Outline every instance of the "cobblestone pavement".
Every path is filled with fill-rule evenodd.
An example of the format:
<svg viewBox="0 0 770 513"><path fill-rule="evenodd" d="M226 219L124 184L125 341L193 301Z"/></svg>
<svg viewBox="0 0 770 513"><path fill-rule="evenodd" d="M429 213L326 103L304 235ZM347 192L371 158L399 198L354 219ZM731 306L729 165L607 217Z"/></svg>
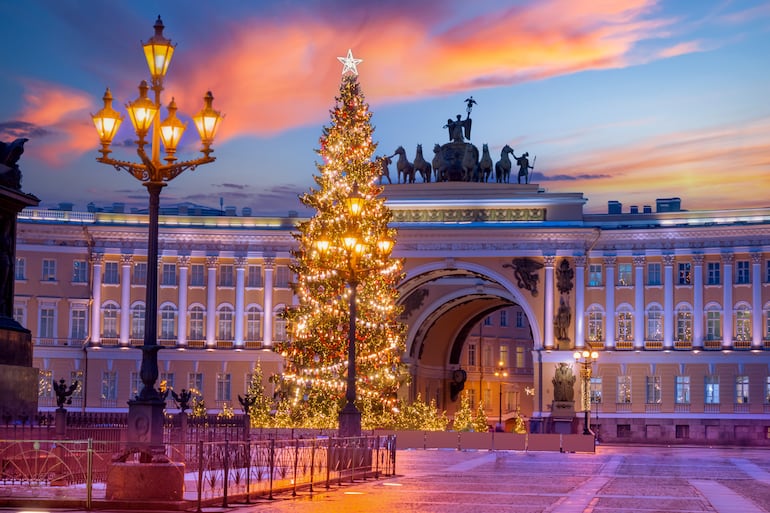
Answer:
<svg viewBox="0 0 770 513"><path fill-rule="evenodd" d="M577 454L530 452L399 451L397 455L397 477L345 485L341 489L293 498L282 498L248 507L250 513L376 512L427 513L511 512L516 513L640 513L666 512L770 513L770 451L758 449L733 449L599 446L596 454Z"/></svg>
<svg viewBox="0 0 770 513"><path fill-rule="evenodd" d="M539 452L430 450L398 451L395 477L338 484L328 491L321 489L312 494L302 490L296 498L281 494L271 501L263 500L248 505L231 503L229 508L204 508L204 513L371 513L375 512L400 513L651 513L694 512L747 513L770 512L770 451L763 449L732 449L700 447L600 446L595 454Z"/></svg>

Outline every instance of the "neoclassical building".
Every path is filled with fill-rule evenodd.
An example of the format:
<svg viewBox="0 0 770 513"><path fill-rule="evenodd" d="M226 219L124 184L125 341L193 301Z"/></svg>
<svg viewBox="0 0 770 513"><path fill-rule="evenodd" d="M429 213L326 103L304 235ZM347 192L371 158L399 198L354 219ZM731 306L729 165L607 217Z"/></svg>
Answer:
<svg viewBox="0 0 770 513"><path fill-rule="evenodd" d="M582 193L550 193L536 185L449 182L386 185L384 193L399 232L393 255L404 259L405 278L399 286L408 331L405 355L413 380L402 396L432 398L451 415L459 404L460 390L486 409L491 425L501 421L509 428L517 409L537 430L553 430L555 370L566 363L574 379L575 429L582 428L582 393L590 394L592 427L603 440L770 444L770 209L691 212L679 209L679 198L657 200L655 205L628 208L611 201L606 214L586 214ZM17 248L15 318L33 333L35 365L41 370L40 407L54 406L51 379L79 380L83 384L71 406L92 410L121 408L138 391L140 352L130 348L143 342L147 216L127 213L26 210L20 215ZM236 405L258 363L266 376L281 371L283 358L271 348L287 334L277 313L294 301L289 285L293 218L193 215L188 212L161 216L158 315L161 379L178 389L192 386L201 390L210 408ZM598 352L589 383L584 385L573 351L587 349Z"/></svg>

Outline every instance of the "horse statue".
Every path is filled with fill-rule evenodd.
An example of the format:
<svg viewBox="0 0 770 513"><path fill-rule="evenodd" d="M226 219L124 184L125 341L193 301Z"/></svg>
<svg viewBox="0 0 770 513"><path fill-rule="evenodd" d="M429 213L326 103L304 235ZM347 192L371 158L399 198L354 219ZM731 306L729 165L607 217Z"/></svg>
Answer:
<svg viewBox="0 0 770 513"><path fill-rule="evenodd" d="M400 145L395 151L394 156L396 155L400 156L397 162L398 183L402 183L401 180L403 174L403 183L415 183L415 169L413 164L407 160L405 149Z"/></svg>
<svg viewBox="0 0 770 513"><path fill-rule="evenodd" d="M423 156L422 145L418 143L416 150L416 154L415 159L413 165L415 173L419 172L422 178L424 183L429 183L431 180L431 172L432 168L430 163L426 161Z"/></svg>
<svg viewBox="0 0 770 513"><path fill-rule="evenodd" d="M483 144L482 156L479 165L479 181L484 182L488 182L492 174L494 166L487 144Z"/></svg>
<svg viewBox="0 0 770 513"><path fill-rule="evenodd" d="M513 149L507 144L502 148L500 160L495 165L495 174L497 183L509 183L510 179L510 174L512 166L512 163L508 154L513 154Z"/></svg>
<svg viewBox="0 0 770 513"><path fill-rule="evenodd" d="M477 171L478 167L478 150L473 144L466 144L462 162L463 177L463 181L471 181L472 178Z"/></svg>
<svg viewBox="0 0 770 513"><path fill-rule="evenodd" d="M432 160L432 166L434 174L434 181L437 182L446 180L445 174L445 170L441 170L441 165L442 159L440 154L441 152L441 147L439 144L435 144L433 149L434 153L434 156Z"/></svg>
<svg viewBox="0 0 770 513"><path fill-rule="evenodd" d="M389 184L393 184L389 174L389 166L392 162L391 156L383 156L375 158L375 162L377 162L381 167L379 180L381 185L383 184L383 178L387 178Z"/></svg>

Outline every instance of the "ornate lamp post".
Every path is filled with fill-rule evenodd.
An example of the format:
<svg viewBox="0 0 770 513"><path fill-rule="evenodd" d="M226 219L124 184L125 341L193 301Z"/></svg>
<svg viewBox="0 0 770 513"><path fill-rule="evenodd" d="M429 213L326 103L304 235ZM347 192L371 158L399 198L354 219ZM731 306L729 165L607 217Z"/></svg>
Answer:
<svg viewBox="0 0 770 513"><path fill-rule="evenodd" d="M145 326L140 373L143 386L137 397L129 402L129 447L144 451L162 446L162 430L164 399L155 387L158 376L157 311L158 263L158 224L160 191L167 183L183 172L214 161L212 143L222 118L221 114L212 108L213 95L208 91L204 97L204 106L193 118L201 139L203 156L198 159L178 162L175 155L178 143L186 127L176 116L177 107L173 97L168 106L168 117L161 122L159 118L163 80L176 46L163 36L164 27L160 15L154 25L155 33L143 46L151 77L151 86L144 79L139 85L139 98L125 105L137 136L137 153L141 161L137 163L110 158L110 145L123 119L122 115L112 108L112 96L108 87L103 98L104 107L92 117L101 141L101 155L97 161L127 172L140 181L149 193L149 225L147 261ZM161 162L160 153L161 141L165 149L165 163ZM148 133L151 138L149 156L145 149ZM154 92L154 99L148 97L149 88Z"/></svg>
<svg viewBox="0 0 770 513"><path fill-rule="evenodd" d="M590 398L590 384L592 373L592 364L598 360L598 352L594 351L583 350L583 351L576 351L573 355L576 362L581 365L582 397L582 404L584 412L584 435L591 435L590 424L591 396Z"/></svg>
<svg viewBox="0 0 770 513"><path fill-rule="evenodd" d="M507 370L504 366L504 361L499 361L496 369L494 375L499 378L499 415L498 426L501 431L504 431L503 427L502 418L502 392L504 381L501 380L509 375L508 374Z"/></svg>
<svg viewBox="0 0 770 513"><path fill-rule="evenodd" d="M362 228L362 218L366 209L367 199L359 194L357 186L355 184L350 194L343 200L347 214L347 229L341 236L331 239L318 239L315 243L316 254L321 267L329 268L342 273L349 289L349 302L348 357L346 388L346 403L339 415L339 436L344 437L361 436L361 414L355 404L356 396L356 331L357 309L356 300L360 274L376 268L381 256L389 254L394 242L387 237L377 238L367 237Z"/></svg>

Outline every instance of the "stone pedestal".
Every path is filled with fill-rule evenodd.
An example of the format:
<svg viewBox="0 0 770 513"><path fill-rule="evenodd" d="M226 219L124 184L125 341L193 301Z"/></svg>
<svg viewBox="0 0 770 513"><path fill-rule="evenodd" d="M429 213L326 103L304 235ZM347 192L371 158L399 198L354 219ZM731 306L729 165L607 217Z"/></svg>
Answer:
<svg viewBox="0 0 770 513"><path fill-rule="evenodd" d="M575 416L574 401L552 401L552 412L551 416L552 420L554 433L559 434L571 434Z"/></svg>
<svg viewBox="0 0 770 513"><path fill-rule="evenodd" d="M148 455L165 452L163 441L164 415L165 403L161 400L131 400L129 404L127 435L127 450L132 451L140 451Z"/></svg>
<svg viewBox="0 0 770 513"><path fill-rule="evenodd" d="M183 501L184 487L184 465L180 463L149 463L143 464L126 462L128 463L112 463L109 468L107 476L105 499L109 500L124 501Z"/></svg>

